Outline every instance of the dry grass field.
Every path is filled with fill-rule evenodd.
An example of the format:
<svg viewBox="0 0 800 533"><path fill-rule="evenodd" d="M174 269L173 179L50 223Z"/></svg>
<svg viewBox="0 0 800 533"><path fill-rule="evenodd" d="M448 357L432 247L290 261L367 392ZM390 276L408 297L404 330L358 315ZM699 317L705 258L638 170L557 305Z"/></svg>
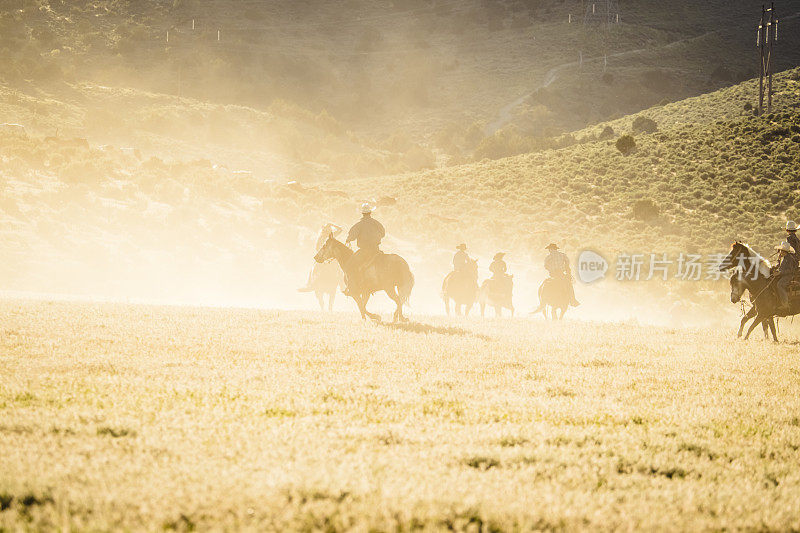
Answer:
<svg viewBox="0 0 800 533"><path fill-rule="evenodd" d="M743 240L767 257L784 235L786 220L800 220L800 0L778 2L781 37L775 52L772 110L758 111L754 34L760 7L750 0L623 1L600 17L585 0L91 0L16 0L0 4L0 446L0 531L361 531L800 531L800 327L781 321L778 343L736 339L737 312L718 266L733 240ZM406 325L363 323L351 301L338 297L332 314L314 313L316 298L302 290L329 222L349 229L366 201L387 230L381 249L404 257L416 277ZM517 318L444 318L440 292L459 242L478 262L478 282L488 277L489 258L506 252ZM577 277L578 307L559 324L528 316L537 305L546 247L552 241L567 253ZM581 270L608 274L591 286ZM370 304L385 314L389 300L382 296Z"/></svg>
<svg viewBox="0 0 800 533"><path fill-rule="evenodd" d="M0 307L0 530L128 530L193 529L370 531L447 530L496 531L535 530L797 530L800 526L800 394L800 357L792 335L785 344L735 341L732 330L667 329L632 325L521 320L453 321L428 317L404 327L364 325L353 316L261 311L38 302L3 300Z"/></svg>

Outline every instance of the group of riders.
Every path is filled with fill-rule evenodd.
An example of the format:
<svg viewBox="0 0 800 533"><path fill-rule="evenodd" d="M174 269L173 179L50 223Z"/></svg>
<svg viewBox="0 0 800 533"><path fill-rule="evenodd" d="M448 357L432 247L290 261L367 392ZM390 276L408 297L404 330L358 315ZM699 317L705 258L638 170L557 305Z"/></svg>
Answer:
<svg viewBox="0 0 800 533"><path fill-rule="evenodd" d="M345 271L352 275L345 275L345 295L355 294L354 284L359 273L363 273L381 254L380 245L386 234L384 226L373 217L374 208L369 202L361 205L361 219L349 229L345 244L355 242L357 250L350 260ZM544 261L544 267L549 275L549 281L559 284L569 296L569 305L578 307L579 303L575 297L570 263L566 254L560 251L558 245L551 243L545 248L549 252ZM504 260L506 253L499 252L494 256L489 268L492 283L500 290L511 292L513 278L508 273L508 266ZM453 276L466 275L470 265L474 263L467 251L467 245L463 243L457 246L453 261ZM344 229L330 222L322 227L316 242L316 249L320 250L328 239L338 237ZM309 274L307 284L299 291L310 291L321 264L316 263Z"/></svg>
<svg viewBox="0 0 800 533"><path fill-rule="evenodd" d="M557 244L551 243L545 249L549 252L544 261L544 267L549 275L549 279L563 286L564 290L569 294L569 305L574 306L580 305L575 296L572 275L569 260L566 254L560 251ZM512 286L512 278L508 273L508 268L504 258L506 254L498 251L494 256L489 268L491 275L491 281L502 291L510 291ZM456 247L456 252L453 258L453 276L466 275L472 260L468 254L466 244L462 243Z"/></svg>

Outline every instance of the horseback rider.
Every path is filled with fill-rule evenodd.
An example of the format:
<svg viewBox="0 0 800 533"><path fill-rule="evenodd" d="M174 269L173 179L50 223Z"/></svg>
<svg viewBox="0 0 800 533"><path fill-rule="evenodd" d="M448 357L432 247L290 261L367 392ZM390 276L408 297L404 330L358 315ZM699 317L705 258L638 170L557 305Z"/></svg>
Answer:
<svg viewBox="0 0 800 533"><path fill-rule="evenodd" d="M576 307L581 304L576 300L575 296L571 271L568 257L564 253L559 251L558 247L555 243L551 243L545 249L549 251L549 255L545 259L544 266L552 279L563 282L568 291L571 306Z"/></svg>
<svg viewBox="0 0 800 533"><path fill-rule="evenodd" d="M341 227L332 223L327 223L322 226L316 241L316 250L319 251L330 236L337 237L342 231ZM306 285L298 290L300 292L310 292L314 290L312 286L318 275L321 264L315 261L313 266L309 273Z"/></svg>
<svg viewBox="0 0 800 533"><path fill-rule="evenodd" d="M796 254L800 253L800 240L797 236L797 232L800 228L795 222L790 220L791 221L787 221L785 229L787 234L786 240L789 244L795 251L796 259L799 259Z"/></svg>
<svg viewBox="0 0 800 533"><path fill-rule="evenodd" d="M489 268L489 269L494 279L503 279L507 272L507 266L504 260L505 253L499 252L494 256Z"/></svg>
<svg viewBox="0 0 800 533"><path fill-rule="evenodd" d="M495 254L492 262L488 268L492 275L491 279L500 283L504 290L508 290L511 277L507 273L507 265L504 259L505 253L499 252Z"/></svg>
<svg viewBox="0 0 800 533"><path fill-rule="evenodd" d="M775 247L779 254L779 264L778 268L776 286L779 303L778 311L789 311L789 285L791 282L798 265L795 253L796 251L788 242L784 241Z"/></svg>
<svg viewBox="0 0 800 533"><path fill-rule="evenodd" d="M362 219L350 228L346 241L346 245L355 240L358 248L349 263L349 270L359 278L365 268L381 253L379 248L381 241L385 236L385 227L371 216L375 208L368 203L363 203L361 207ZM344 294L352 295L353 284L358 280L353 280L351 275L348 275L346 281L347 287Z"/></svg>
<svg viewBox="0 0 800 533"><path fill-rule="evenodd" d="M467 248L466 244L462 243L457 246L456 249L457 250L453 258L453 267L455 272L462 272L468 265L470 258L467 252Z"/></svg>

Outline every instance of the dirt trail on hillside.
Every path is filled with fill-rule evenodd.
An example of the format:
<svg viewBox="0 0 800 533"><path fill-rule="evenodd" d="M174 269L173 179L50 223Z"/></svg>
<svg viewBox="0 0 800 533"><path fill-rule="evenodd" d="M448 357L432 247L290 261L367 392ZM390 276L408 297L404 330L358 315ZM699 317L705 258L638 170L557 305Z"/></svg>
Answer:
<svg viewBox="0 0 800 533"><path fill-rule="evenodd" d="M559 74L568 69L581 66L581 61L572 61L554 67L547 71L542 82L533 89L519 97L500 109L496 118L485 127L484 131L486 135L492 135L513 120L513 110L522 104L538 90L549 86L558 78ZM697 36L683 38L655 48L640 48L607 55L607 59L622 58L646 52L651 52L661 50L666 50L691 41L699 40L724 30L720 29L707 32ZM583 59L584 64L599 62L605 56L597 56ZM800 12L783 17L779 20L784 21L800 18Z"/></svg>
<svg viewBox="0 0 800 533"><path fill-rule="evenodd" d="M523 103L537 91L543 88L550 86L558 77L560 73L568 69L581 66L581 61L573 61L556 66L547 71L541 84L537 85L534 89L524 94L505 106L500 110L496 119L487 125L484 131L486 135L492 135L511 121L513 117L512 113L514 109ZM698 36L678 40L656 48L642 48L610 54L606 56L608 59L625 57L649 51L664 50L692 40L701 39L719 31L715 30ZM604 56L596 56L582 60L584 64L602 61Z"/></svg>

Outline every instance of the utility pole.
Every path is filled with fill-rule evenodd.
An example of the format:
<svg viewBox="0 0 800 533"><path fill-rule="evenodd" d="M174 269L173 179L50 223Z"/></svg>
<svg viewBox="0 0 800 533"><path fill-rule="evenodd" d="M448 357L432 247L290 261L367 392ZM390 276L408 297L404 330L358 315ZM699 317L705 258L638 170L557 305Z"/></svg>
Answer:
<svg viewBox="0 0 800 533"><path fill-rule="evenodd" d="M777 40L777 27L778 21L775 17L774 2L772 2L770 8L762 5L762 13L757 35L757 44L760 54L759 95L758 112L760 116L764 110L765 82L766 80L767 112L771 112L772 104L772 76L773 78L772 57L773 45Z"/></svg>

